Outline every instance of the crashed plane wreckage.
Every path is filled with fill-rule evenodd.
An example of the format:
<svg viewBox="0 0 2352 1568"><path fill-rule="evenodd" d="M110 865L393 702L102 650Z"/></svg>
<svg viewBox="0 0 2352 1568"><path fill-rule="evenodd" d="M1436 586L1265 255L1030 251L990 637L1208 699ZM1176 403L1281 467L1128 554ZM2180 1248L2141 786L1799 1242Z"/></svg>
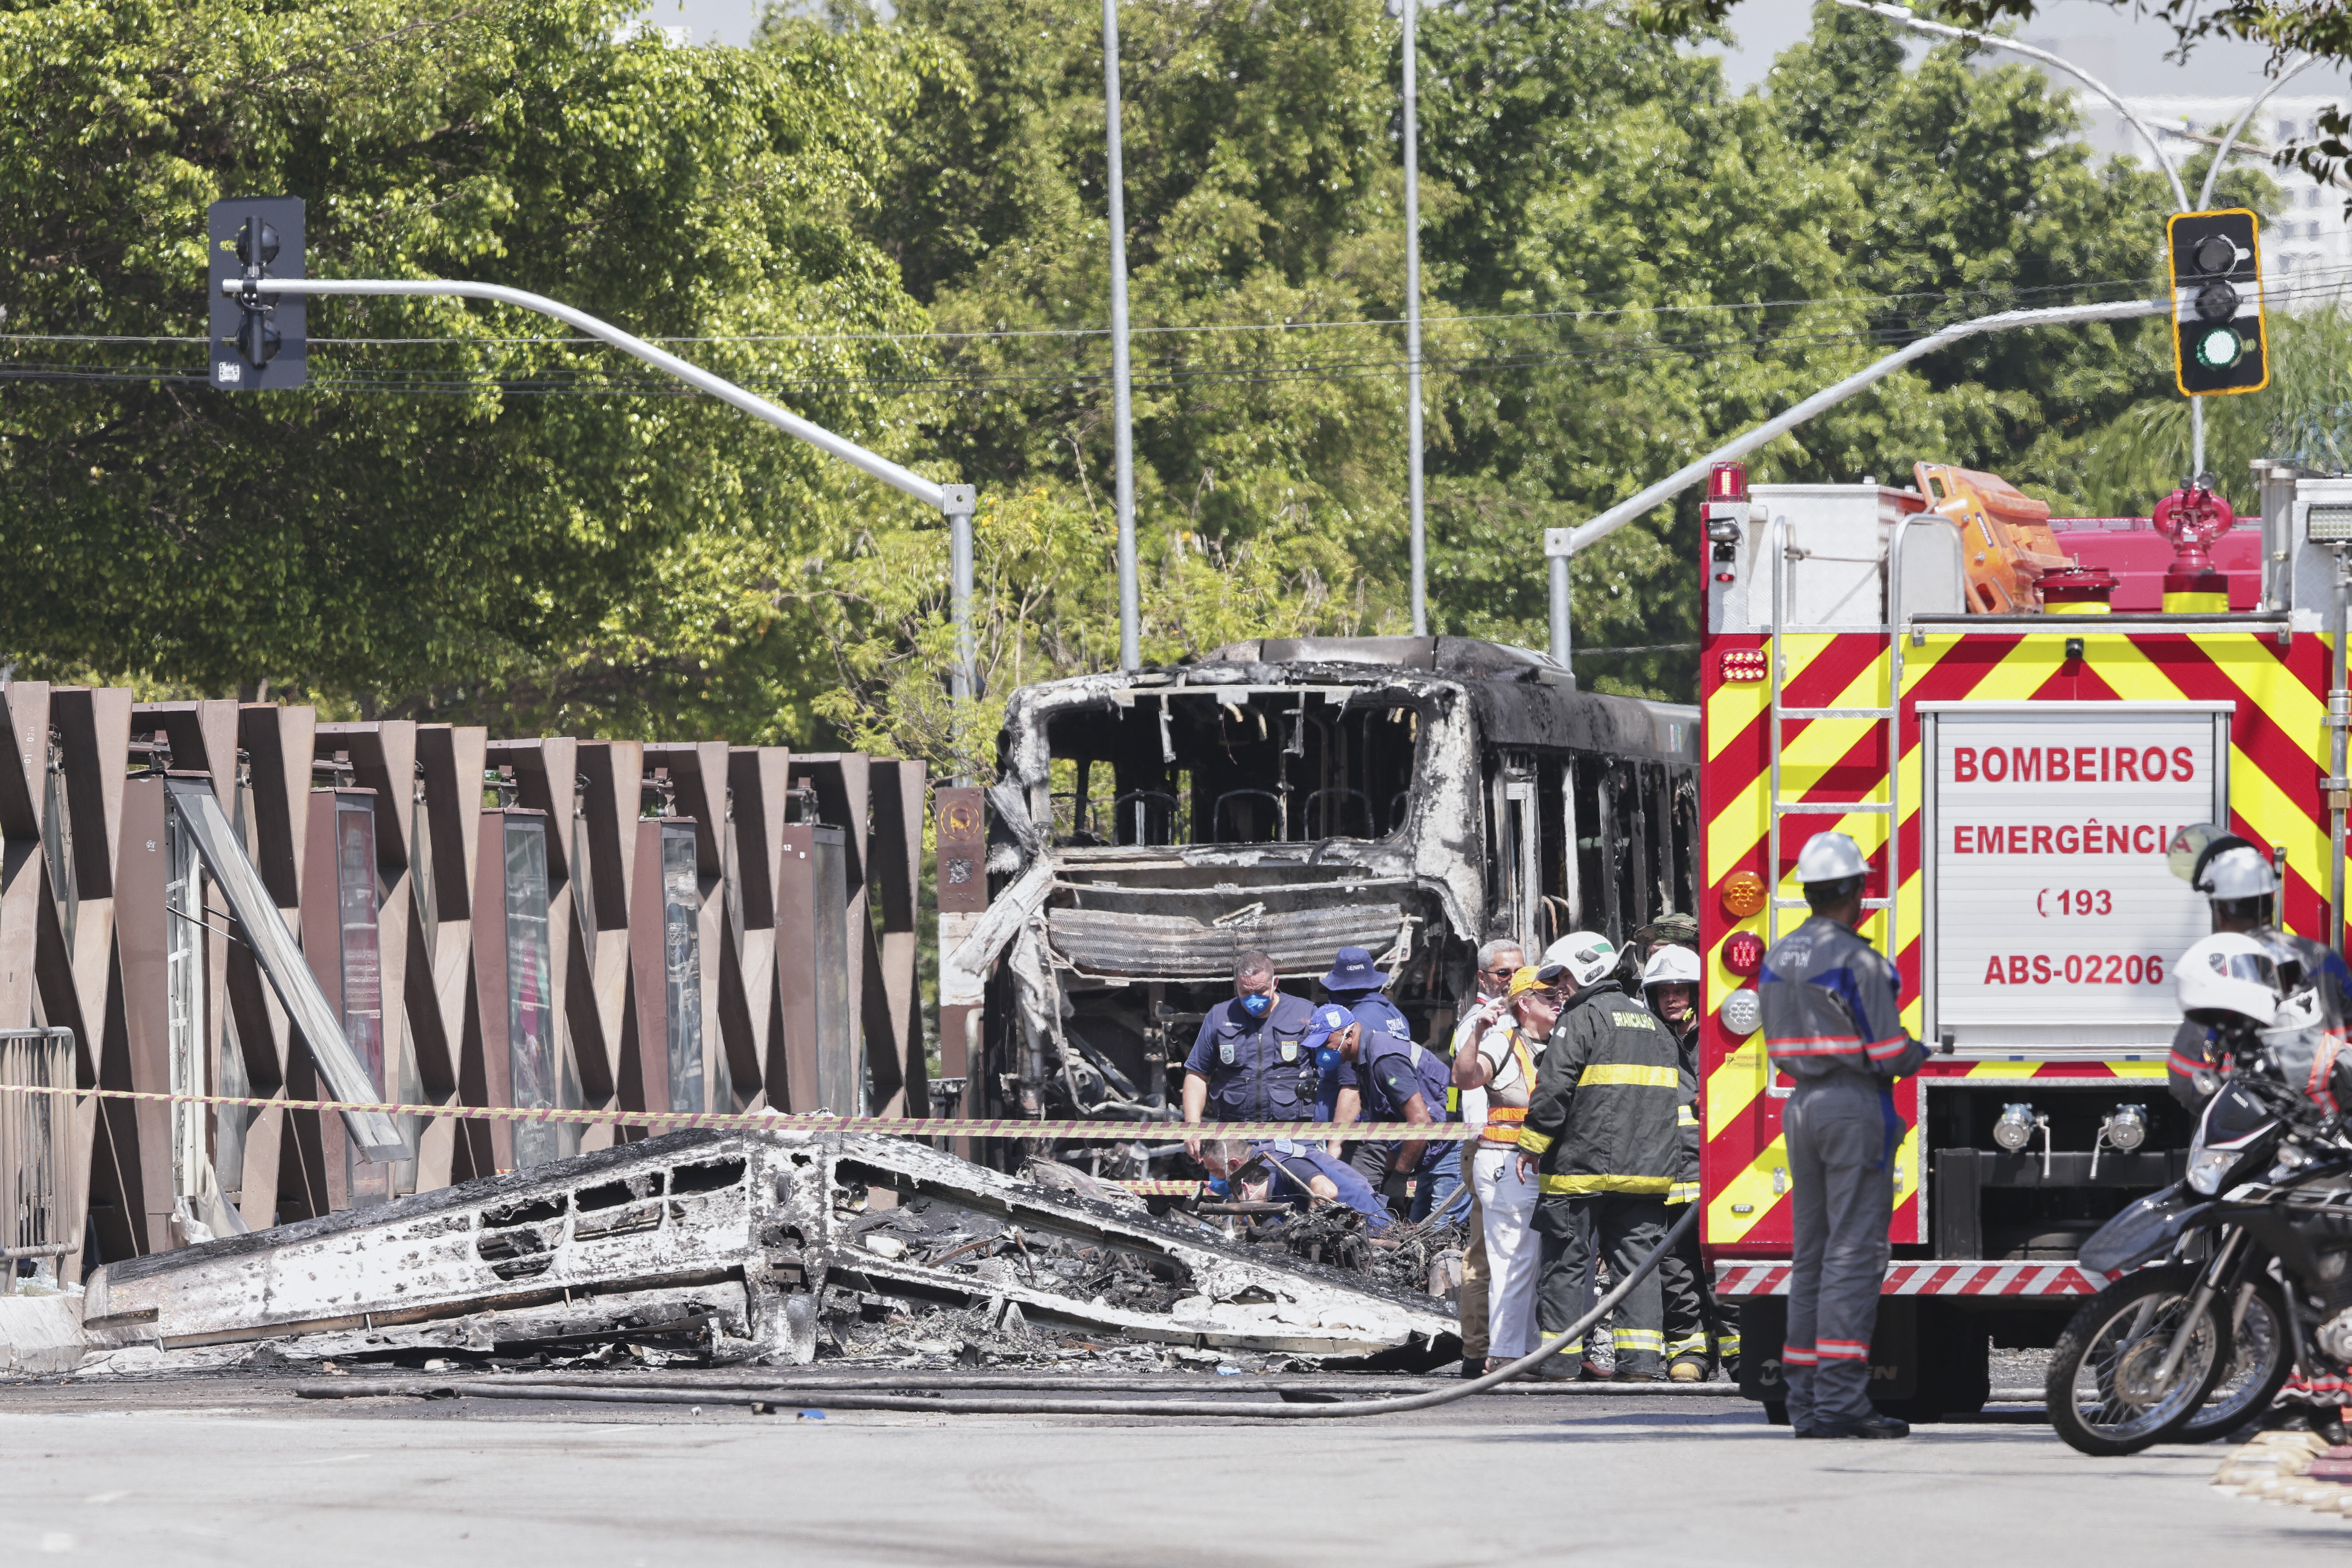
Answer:
<svg viewBox="0 0 2352 1568"><path fill-rule="evenodd" d="M1012 1313L1030 1325L1187 1347L1432 1363L1453 1352L1454 1321L1436 1300L1216 1236L1189 1215L1164 1215L1009 1177L903 1138L816 1131L692 1130L614 1147L505 1175L101 1267L89 1279L83 1322L93 1345L174 1352L270 1342L287 1356L357 1356L419 1350L471 1352L698 1331L719 1360L814 1361L829 1295Z"/></svg>

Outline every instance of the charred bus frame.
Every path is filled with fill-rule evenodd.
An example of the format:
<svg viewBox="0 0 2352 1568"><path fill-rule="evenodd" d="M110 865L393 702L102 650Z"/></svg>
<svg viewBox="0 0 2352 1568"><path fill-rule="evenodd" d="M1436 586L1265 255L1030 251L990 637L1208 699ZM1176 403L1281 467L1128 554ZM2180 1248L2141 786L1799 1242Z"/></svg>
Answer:
<svg viewBox="0 0 2352 1568"><path fill-rule="evenodd" d="M1696 710L1582 692L1549 656L1469 638L1268 639L1229 645L1175 668L1084 676L1022 689L1009 701L990 815L985 910L943 918L940 987L949 1077L967 1079L961 1104L980 1115L1125 1117L1145 1123L1176 1119L1182 1060L1205 1010L1230 993L1234 957L1255 948L1270 953L1286 989L1311 996L1339 946L1369 948L1421 1041L1442 1047L1473 984L1476 946L1492 937L1517 939L1532 952L1566 931L1590 926L1618 939L1666 910L1692 908L1696 816ZM979 1005L980 1027L960 1040L961 1003Z"/></svg>

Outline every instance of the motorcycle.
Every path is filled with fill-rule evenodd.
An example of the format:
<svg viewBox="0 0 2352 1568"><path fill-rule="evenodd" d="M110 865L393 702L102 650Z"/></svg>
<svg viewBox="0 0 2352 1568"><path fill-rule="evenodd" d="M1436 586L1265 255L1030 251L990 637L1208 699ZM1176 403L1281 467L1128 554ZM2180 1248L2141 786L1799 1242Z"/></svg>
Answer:
<svg viewBox="0 0 2352 1568"><path fill-rule="evenodd" d="M2202 1441L2225 1435L2267 1410L2294 1366L2323 1386L2342 1378L2352 1357L2352 1154L2330 1097L2309 1092L2333 1076L2334 1048L2325 1046L2317 1076L2293 1071L2301 1054L2269 1032L2238 1031L2231 1052L2235 1069L2209 1100L2191 1146L2186 1180L2135 1202L2083 1245L2078 1262L2114 1281L2077 1312L2059 1339L2044 1389L2051 1424L2072 1447L2097 1457L2129 1455L2165 1440Z"/></svg>

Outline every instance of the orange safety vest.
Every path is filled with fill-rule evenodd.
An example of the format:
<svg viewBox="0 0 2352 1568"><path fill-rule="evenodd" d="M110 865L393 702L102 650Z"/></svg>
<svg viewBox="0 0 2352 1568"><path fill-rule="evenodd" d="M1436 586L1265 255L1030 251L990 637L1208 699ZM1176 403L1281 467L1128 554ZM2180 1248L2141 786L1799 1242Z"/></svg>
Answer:
<svg viewBox="0 0 2352 1568"><path fill-rule="evenodd" d="M1496 1106L1490 1104L1486 1123L1481 1132L1481 1140L1507 1146L1516 1146L1528 1107ZM1536 1070L1523 1037L1514 1024L1511 1034L1512 1050L1531 1100L1536 1082Z"/></svg>

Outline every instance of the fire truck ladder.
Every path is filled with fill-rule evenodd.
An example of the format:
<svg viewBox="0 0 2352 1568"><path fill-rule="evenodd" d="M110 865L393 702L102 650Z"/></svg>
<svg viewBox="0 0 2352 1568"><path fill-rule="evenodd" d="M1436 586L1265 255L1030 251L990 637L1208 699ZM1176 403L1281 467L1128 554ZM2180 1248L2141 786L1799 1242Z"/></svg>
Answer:
<svg viewBox="0 0 2352 1568"><path fill-rule="evenodd" d="M1790 816L1881 815L1886 818L1885 897L1863 900L1864 909L1885 911L1885 950L1890 957L1899 954L1896 901L1902 880L1898 837L1900 794L1902 653L1901 559L1911 515L1897 519L1888 545L1885 601L1890 617L1882 630L1888 637L1888 699L1885 707L1811 708L1788 706L1784 700L1787 672L1782 643L1786 617L1784 568L1789 556L1786 517L1776 515L1769 524L1768 542L1771 557L1771 595L1769 748L1768 948L1778 941L1780 910L1807 908L1804 899L1785 897L1780 892L1782 823ZM1783 721L1873 720L1886 726L1887 795L1885 802L1814 802L1785 797L1782 785Z"/></svg>

